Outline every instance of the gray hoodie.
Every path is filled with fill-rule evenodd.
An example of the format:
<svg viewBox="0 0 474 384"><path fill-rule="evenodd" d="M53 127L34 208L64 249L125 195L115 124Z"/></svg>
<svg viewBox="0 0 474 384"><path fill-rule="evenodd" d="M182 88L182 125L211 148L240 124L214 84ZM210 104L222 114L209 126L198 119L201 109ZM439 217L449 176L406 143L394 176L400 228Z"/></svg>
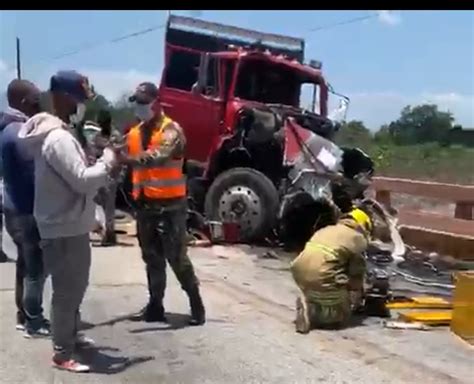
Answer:
<svg viewBox="0 0 474 384"><path fill-rule="evenodd" d="M34 216L37 222L41 238L46 239L75 236L88 233L94 228L94 220L95 206L93 199L98 189L106 184L108 180L108 171L112 165L112 159L102 157L92 166L88 166L86 156L80 144L69 131L67 126L62 120L48 113L41 113L34 116L25 122L18 135L35 159L35 187Z"/></svg>

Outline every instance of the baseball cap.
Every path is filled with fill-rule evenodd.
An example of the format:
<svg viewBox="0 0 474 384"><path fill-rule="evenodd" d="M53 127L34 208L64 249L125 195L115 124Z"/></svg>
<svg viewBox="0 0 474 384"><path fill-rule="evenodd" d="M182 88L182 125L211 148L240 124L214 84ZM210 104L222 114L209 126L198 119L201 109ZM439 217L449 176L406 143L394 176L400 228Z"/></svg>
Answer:
<svg viewBox="0 0 474 384"><path fill-rule="evenodd" d="M133 95L129 97L129 102L136 102L144 104L156 99L159 93L158 89L156 85L150 82L144 82L139 84L135 91Z"/></svg>
<svg viewBox="0 0 474 384"><path fill-rule="evenodd" d="M66 93L72 96L79 102L83 102L89 99L93 98L94 94L89 84L89 81L87 77L75 71L71 70L65 71L59 71L51 77L50 82L50 92L61 92Z"/></svg>

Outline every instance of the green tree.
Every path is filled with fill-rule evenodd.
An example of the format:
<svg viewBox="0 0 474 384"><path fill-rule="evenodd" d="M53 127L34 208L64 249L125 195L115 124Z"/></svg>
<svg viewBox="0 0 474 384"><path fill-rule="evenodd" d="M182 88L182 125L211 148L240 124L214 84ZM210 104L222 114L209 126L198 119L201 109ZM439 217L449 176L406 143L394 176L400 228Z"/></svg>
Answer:
<svg viewBox="0 0 474 384"><path fill-rule="evenodd" d="M363 146L369 143L372 139L372 134L362 121L353 120L343 124L336 136L335 140L338 144L342 145L359 146Z"/></svg>
<svg viewBox="0 0 474 384"><path fill-rule="evenodd" d="M374 141L379 144L390 144L393 140L390 131L389 125L385 124L384 123L374 135Z"/></svg>
<svg viewBox="0 0 474 384"><path fill-rule="evenodd" d="M128 101L128 98L125 94L112 104L107 98L100 94L97 94L95 98L86 102L86 109L85 120L96 121L100 110L109 110L111 114L113 123L116 128L121 131L128 125L134 122L135 117L133 107Z"/></svg>
<svg viewBox="0 0 474 384"><path fill-rule="evenodd" d="M439 111L437 106L432 104L426 104L413 107L407 105L401 112L400 117L389 125L388 129L396 144L416 144L430 142L443 142L452 126L454 120L453 115L449 112Z"/></svg>
<svg viewBox="0 0 474 384"><path fill-rule="evenodd" d="M111 105L109 101L102 95L101 94L97 94L95 98L87 101L86 104L86 109L85 120L89 120L96 121L98 114L99 111L105 109L111 109Z"/></svg>
<svg viewBox="0 0 474 384"><path fill-rule="evenodd" d="M111 113L112 113L112 118L116 127L122 132L126 126L132 123L136 120L134 110L132 105L128 101L128 95L122 95L113 105Z"/></svg>

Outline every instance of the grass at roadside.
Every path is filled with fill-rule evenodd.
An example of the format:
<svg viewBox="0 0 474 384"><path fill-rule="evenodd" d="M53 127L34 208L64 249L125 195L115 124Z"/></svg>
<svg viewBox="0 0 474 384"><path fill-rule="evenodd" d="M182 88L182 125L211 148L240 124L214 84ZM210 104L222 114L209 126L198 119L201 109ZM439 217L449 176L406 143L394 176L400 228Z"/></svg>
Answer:
<svg viewBox="0 0 474 384"><path fill-rule="evenodd" d="M376 164L376 175L383 176L404 178L462 184L474 184L474 148L469 148L460 146L442 147L436 143L408 146L399 146L391 144L385 145L375 143L371 141L363 143L344 143L345 145L358 146L370 155Z"/></svg>

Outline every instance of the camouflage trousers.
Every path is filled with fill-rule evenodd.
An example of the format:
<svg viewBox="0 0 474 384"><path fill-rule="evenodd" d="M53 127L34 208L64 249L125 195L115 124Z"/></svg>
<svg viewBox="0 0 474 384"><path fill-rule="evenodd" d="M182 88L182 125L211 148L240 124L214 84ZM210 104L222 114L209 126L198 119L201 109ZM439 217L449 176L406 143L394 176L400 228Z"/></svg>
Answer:
<svg viewBox="0 0 474 384"><path fill-rule="evenodd" d="M345 326L349 322L351 315L351 301L349 291L346 289L341 288L336 290L326 291L309 291L303 292L304 298L307 304L308 316L312 327L317 328L340 328Z"/></svg>
<svg viewBox="0 0 474 384"><path fill-rule="evenodd" d="M187 254L186 217L187 219L186 205L178 207L160 209L156 208L150 209L139 209L137 212L137 233L143 259L146 265L150 302L161 304L164 296L166 285L166 260L169 263L181 286L184 291L189 292L196 288L199 283L194 271L193 265Z"/></svg>

